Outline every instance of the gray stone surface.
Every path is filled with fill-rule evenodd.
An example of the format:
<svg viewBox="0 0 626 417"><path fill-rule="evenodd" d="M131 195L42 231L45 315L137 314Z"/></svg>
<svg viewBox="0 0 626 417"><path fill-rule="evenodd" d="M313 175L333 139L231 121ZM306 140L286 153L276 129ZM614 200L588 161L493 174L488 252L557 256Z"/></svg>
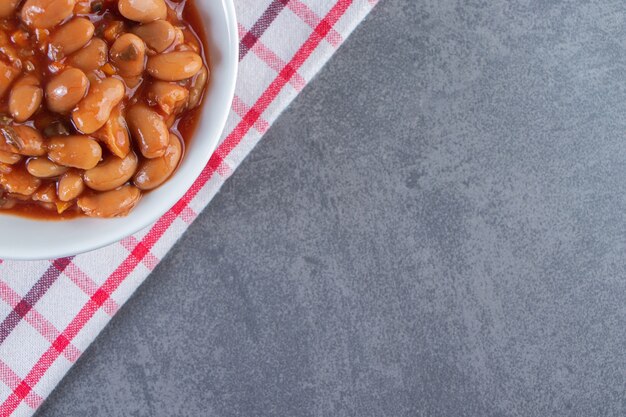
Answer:
<svg viewBox="0 0 626 417"><path fill-rule="evenodd" d="M98 339L40 411L39 417L52 416L610 416L625 415L626 277L626 8L623 1L384 0L276 125L150 279Z"/></svg>

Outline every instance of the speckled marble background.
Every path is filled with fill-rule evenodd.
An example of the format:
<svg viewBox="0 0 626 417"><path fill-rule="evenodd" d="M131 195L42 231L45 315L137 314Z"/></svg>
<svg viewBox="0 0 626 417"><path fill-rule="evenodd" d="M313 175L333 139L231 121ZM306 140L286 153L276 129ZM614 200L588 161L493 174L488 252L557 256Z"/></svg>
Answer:
<svg viewBox="0 0 626 417"><path fill-rule="evenodd" d="M623 1L455 0L384 0L281 119L145 285L115 319L44 406L38 416L619 416L626 414L626 5Z"/></svg>

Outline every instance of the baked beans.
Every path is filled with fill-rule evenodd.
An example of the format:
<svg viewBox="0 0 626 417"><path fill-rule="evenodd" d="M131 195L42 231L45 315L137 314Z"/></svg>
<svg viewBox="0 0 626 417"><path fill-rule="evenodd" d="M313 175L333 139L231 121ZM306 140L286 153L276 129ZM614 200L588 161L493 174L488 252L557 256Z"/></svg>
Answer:
<svg viewBox="0 0 626 417"><path fill-rule="evenodd" d="M106 218L127 215L141 199L142 194L160 186L172 176L184 156L185 144L193 133L210 77L205 51L204 32L193 0L0 0L0 212L47 219L67 219L81 215Z"/></svg>

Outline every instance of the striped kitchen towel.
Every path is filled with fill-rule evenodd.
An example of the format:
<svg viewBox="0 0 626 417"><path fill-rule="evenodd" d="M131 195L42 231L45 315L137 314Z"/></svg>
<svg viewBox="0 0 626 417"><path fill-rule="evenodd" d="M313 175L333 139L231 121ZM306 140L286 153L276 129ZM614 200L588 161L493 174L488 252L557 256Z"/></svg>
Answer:
<svg viewBox="0 0 626 417"><path fill-rule="evenodd" d="M372 8L378 0L235 0L239 21L240 49L240 70L237 89L231 113L219 146L195 184L173 208L152 226L118 243L91 253L51 261L27 262L0 261L0 416L31 416L111 318L141 284L261 138L278 116L312 78Z"/></svg>

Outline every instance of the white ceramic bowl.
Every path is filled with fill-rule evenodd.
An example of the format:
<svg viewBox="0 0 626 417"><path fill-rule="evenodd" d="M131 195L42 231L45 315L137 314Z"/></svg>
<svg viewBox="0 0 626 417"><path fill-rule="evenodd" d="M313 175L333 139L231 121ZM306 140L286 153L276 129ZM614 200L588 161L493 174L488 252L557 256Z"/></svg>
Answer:
<svg viewBox="0 0 626 417"><path fill-rule="evenodd" d="M128 217L115 219L95 219L83 218L67 221L41 221L0 214L0 259L27 260L53 259L72 255L96 249L118 241L150 225L166 212L183 196L200 174L215 149L226 122L234 94L238 65L238 36L234 4L232 0L200 0L196 2L206 28L211 66L211 80L201 117L196 133L177 172L166 184L144 197Z"/></svg>

